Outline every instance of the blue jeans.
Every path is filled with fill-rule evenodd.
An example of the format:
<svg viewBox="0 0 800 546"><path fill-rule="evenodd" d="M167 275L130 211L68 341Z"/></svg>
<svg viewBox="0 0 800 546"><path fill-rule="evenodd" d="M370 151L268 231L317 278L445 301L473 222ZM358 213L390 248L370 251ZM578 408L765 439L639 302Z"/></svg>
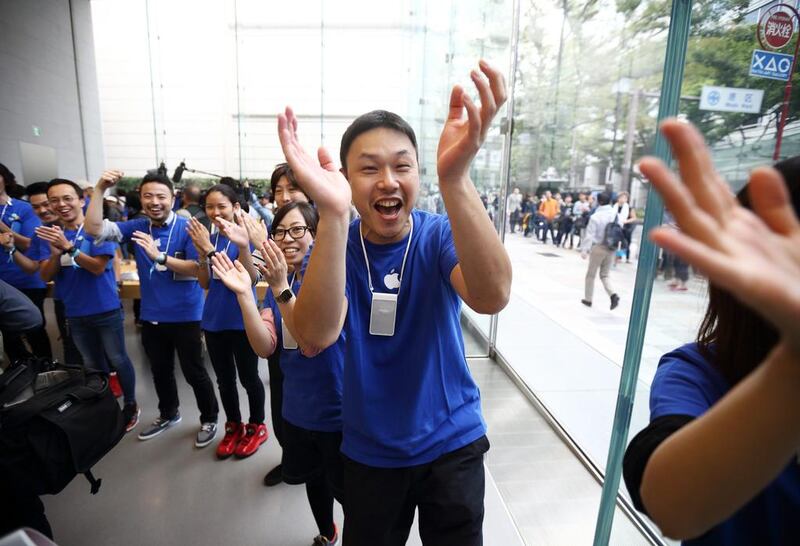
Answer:
<svg viewBox="0 0 800 546"><path fill-rule="evenodd" d="M124 335L124 319L122 309L118 309L88 316L67 318L67 325L71 332L75 344L83 357L85 367L110 373L105 356L107 356L112 366L116 369L126 404L135 403L135 372L131 361L126 351Z"/></svg>

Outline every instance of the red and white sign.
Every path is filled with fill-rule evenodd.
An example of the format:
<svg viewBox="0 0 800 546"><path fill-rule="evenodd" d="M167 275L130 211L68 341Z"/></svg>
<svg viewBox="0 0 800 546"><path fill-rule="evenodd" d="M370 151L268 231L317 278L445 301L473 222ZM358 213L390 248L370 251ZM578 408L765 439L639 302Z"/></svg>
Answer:
<svg viewBox="0 0 800 546"><path fill-rule="evenodd" d="M794 34L794 24L791 14L784 11L777 11L773 9L766 12L759 23L759 40L763 46L774 50L778 50L786 46L790 41Z"/></svg>

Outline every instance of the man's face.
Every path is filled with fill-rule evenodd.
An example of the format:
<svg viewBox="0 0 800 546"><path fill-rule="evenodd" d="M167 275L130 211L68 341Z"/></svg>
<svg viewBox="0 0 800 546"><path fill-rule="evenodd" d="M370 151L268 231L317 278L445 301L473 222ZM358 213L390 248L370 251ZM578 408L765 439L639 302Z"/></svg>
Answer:
<svg viewBox="0 0 800 546"><path fill-rule="evenodd" d="M140 190L140 197L142 205L142 209L151 220L158 223L163 223L168 217L174 202L174 197L166 186L163 184L152 182L143 183Z"/></svg>
<svg viewBox="0 0 800 546"><path fill-rule="evenodd" d="M408 220L419 192L420 185L415 148L409 138L401 132L385 128L376 128L361 134L353 141L346 158L346 175L351 185L353 203L361 216L367 239L377 243L388 243L401 240L407 234L409 225Z"/></svg>
<svg viewBox="0 0 800 546"><path fill-rule="evenodd" d="M546 191L545 193L545 197L546 199L550 199L552 197L552 193L550 191Z"/></svg>
<svg viewBox="0 0 800 546"><path fill-rule="evenodd" d="M44 224L50 224L55 222L59 219L56 214L52 211L46 192L45 193L30 195L29 202L35 213Z"/></svg>
<svg viewBox="0 0 800 546"><path fill-rule="evenodd" d="M287 176L282 176L279 180L275 187L274 198L277 207L281 207L292 202L308 202L308 198L298 186L291 183Z"/></svg>
<svg viewBox="0 0 800 546"><path fill-rule="evenodd" d="M84 200L80 197L73 187L67 184L59 184L50 188L47 193L49 203L51 208L65 224L81 222L83 218L82 208L84 204Z"/></svg>

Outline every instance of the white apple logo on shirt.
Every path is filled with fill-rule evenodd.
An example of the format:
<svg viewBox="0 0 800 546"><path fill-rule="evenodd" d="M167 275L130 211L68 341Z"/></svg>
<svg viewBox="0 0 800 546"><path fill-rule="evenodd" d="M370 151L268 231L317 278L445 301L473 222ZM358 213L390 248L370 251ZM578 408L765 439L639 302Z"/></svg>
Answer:
<svg viewBox="0 0 800 546"><path fill-rule="evenodd" d="M400 285L399 274L393 270L384 277L383 281L386 288L391 289L399 289Z"/></svg>

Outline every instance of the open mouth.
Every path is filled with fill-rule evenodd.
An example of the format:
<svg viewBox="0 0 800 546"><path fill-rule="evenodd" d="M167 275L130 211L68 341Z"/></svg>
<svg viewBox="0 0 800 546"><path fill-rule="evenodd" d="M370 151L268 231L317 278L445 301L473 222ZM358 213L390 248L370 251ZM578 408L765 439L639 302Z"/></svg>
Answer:
<svg viewBox="0 0 800 546"><path fill-rule="evenodd" d="M380 199L374 205L375 210L383 217L387 219L392 219L396 218L402 208L402 203L400 199L394 198Z"/></svg>
<svg viewBox="0 0 800 546"><path fill-rule="evenodd" d="M294 257L300 252L299 248L293 247L289 247L282 250L286 258Z"/></svg>

